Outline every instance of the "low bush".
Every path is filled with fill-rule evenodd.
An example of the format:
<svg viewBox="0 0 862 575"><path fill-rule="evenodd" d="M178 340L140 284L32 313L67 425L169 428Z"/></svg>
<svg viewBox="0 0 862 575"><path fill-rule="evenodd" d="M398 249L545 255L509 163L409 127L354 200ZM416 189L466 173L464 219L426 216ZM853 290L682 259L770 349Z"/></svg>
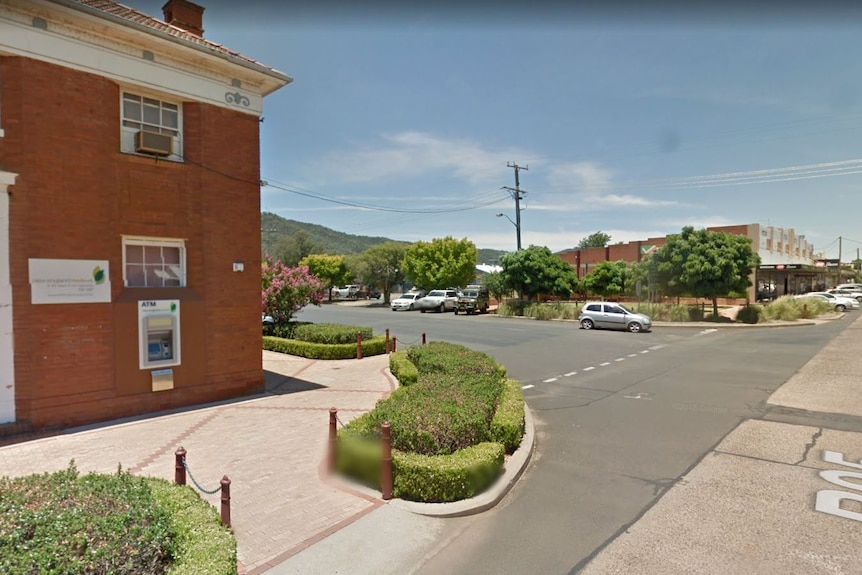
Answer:
<svg viewBox="0 0 862 575"><path fill-rule="evenodd" d="M293 331L292 338L301 341L313 343L333 345L342 344L355 344L357 340L357 334L361 334L363 342L372 339L373 335L373 328L366 327L323 323L319 324L309 323L302 325L298 325Z"/></svg>
<svg viewBox="0 0 862 575"><path fill-rule="evenodd" d="M389 361L390 370L402 386L408 386L414 384L418 379L419 374L417 368L409 359L405 350L399 350L390 354Z"/></svg>
<svg viewBox="0 0 862 575"><path fill-rule="evenodd" d="M763 307L759 305L753 305L749 304L744 306L737 311L736 321L739 322L749 324L755 324L760 322L764 314Z"/></svg>
<svg viewBox="0 0 862 575"><path fill-rule="evenodd" d="M332 344L311 343L294 339L288 339L269 336L263 336L263 349L312 359L335 360L357 358L356 343ZM380 355L386 353L386 341L385 336L376 336L367 340L363 339L362 344L362 356Z"/></svg>
<svg viewBox="0 0 862 575"><path fill-rule="evenodd" d="M450 455L433 457L419 454L393 451L393 496L401 499L435 503L456 501L470 498L487 489L499 476L503 468L505 449L500 443L481 443L461 450Z"/></svg>
<svg viewBox="0 0 862 575"><path fill-rule="evenodd" d="M524 401L522 388L517 380L508 379L500 396L495 413L490 425L490 437L492 441L500 443L504 446L506 453L512 454L519 446L523 437L525 425Z"/></svg>
<svg viewBox="0 0 862 575"><path fill-rule="evenodd" d="M833 311L833 306L827 302L816 297L798 298L791 296L782 296L766 305L764 308L764 315L767 319L774 320L794 321L800 319L809 319Z"/></svg>
<svg viewBox="0 0 862 575"><path fill-rule="evenodd" d="M236 542L230 530L221 526L215 509L190 488L175 486L161 479L137 477L120 470L113 475L91 473L81 476L72 462L65 470L16 478L0 477L0 571L5 575L51 573L68 575L159 574L184 575L197 573L232 575L236 573Z"/></svg>
<svg viewBox="0 0 862 575"><path fill-rule="evenodd" d="M294 331L300 326L309 324L310 322L289 321L289 322L274 324L264 324L263 329L263 335L284 338L293 338Z"/></svg>

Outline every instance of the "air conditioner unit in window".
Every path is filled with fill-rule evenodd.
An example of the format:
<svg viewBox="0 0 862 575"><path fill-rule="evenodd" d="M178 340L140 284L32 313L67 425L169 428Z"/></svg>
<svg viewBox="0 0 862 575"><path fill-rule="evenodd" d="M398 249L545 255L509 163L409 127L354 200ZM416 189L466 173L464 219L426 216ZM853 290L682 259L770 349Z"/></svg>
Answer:
<svg viewBox="0 0 862 575"><path fill-rule="evenodd" d="M173 152L172 147L173 143L173 139L171 135L162 134L141 130L136 133L135 146L135 151L139 153L143 153L161 156L170 156Z"/></svg>

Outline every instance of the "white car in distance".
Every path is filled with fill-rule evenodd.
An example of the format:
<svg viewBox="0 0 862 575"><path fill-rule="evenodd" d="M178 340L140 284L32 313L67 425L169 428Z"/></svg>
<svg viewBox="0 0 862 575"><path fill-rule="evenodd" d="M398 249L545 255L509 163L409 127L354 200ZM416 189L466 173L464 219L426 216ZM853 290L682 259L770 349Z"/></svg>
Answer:
<svg viewBox="0 0 862 575"><path fill-rule="evenodd" d="M848 298L837 296L827 292L812 292L795 296L795 297L800 298L812 297L815 298L824 299L833 305L833 309L836 311L843 312L847 310L854 310L860 308L860 302L852 298Z"/></svg>
<svg viewBox="0 0 862 575"><path fill-rule="evenodd" d="M431 290L423 299L418 306L421 312L424 313L429 310L438 312L453 311L457 305L459 293L453 289L440 289L438 290Z"/></svg>

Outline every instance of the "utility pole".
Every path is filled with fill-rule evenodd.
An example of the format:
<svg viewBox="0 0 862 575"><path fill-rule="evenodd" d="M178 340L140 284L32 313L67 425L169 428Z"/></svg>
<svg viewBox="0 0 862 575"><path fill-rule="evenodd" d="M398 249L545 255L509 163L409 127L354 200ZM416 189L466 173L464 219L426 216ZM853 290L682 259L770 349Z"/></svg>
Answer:
<svg viewBox="0 0 862 575"><path fill-rule="evenodd" d="M842 236L839 236L838 241L838 257L837 274L837 278L836 287L842 283L841 268L842 246Z"/></svg>
<svg viewBox="0 0 862 575"><path fill-rule="evenodd" d="M515 222L517 243L517 250L521 251L521 221L520 214L521 210L520 205L520 200L523 199L519 184L519 170L528 170L528 166L519 166L515 163L509 162L506 166L514 169L515 177L515 188L503 187L508 190L509 190L515 200L516 218Z"/></svg>

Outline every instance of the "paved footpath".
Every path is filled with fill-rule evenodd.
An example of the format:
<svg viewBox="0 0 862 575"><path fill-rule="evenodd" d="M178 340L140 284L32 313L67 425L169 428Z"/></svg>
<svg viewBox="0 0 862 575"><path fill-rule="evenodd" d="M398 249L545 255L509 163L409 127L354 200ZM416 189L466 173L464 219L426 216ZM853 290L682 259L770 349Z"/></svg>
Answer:
<svg viewBox="0 0 862 575"><path fill-rule="evenodd" d="M382 505L379 497L328 482L322 472L328 436L329 408L336 407L342 424L371 409L377 401L388 396L396 384L388 370L388 355L372 356L360 360L316 361L264 351L263 362L267 380L267 393L254 398L125 422L89 427L46 438L0 447L0 475L17 476L63 469L73 460L80 472L115 473L118 465L134 474L174 479L175 451L181 446L187 450L187 464L195 479L206 489L215 489L224 474L231 479L231 520L238 544L239 573L258 575ZM218 508L220 495L201 495Z"/></svg>

